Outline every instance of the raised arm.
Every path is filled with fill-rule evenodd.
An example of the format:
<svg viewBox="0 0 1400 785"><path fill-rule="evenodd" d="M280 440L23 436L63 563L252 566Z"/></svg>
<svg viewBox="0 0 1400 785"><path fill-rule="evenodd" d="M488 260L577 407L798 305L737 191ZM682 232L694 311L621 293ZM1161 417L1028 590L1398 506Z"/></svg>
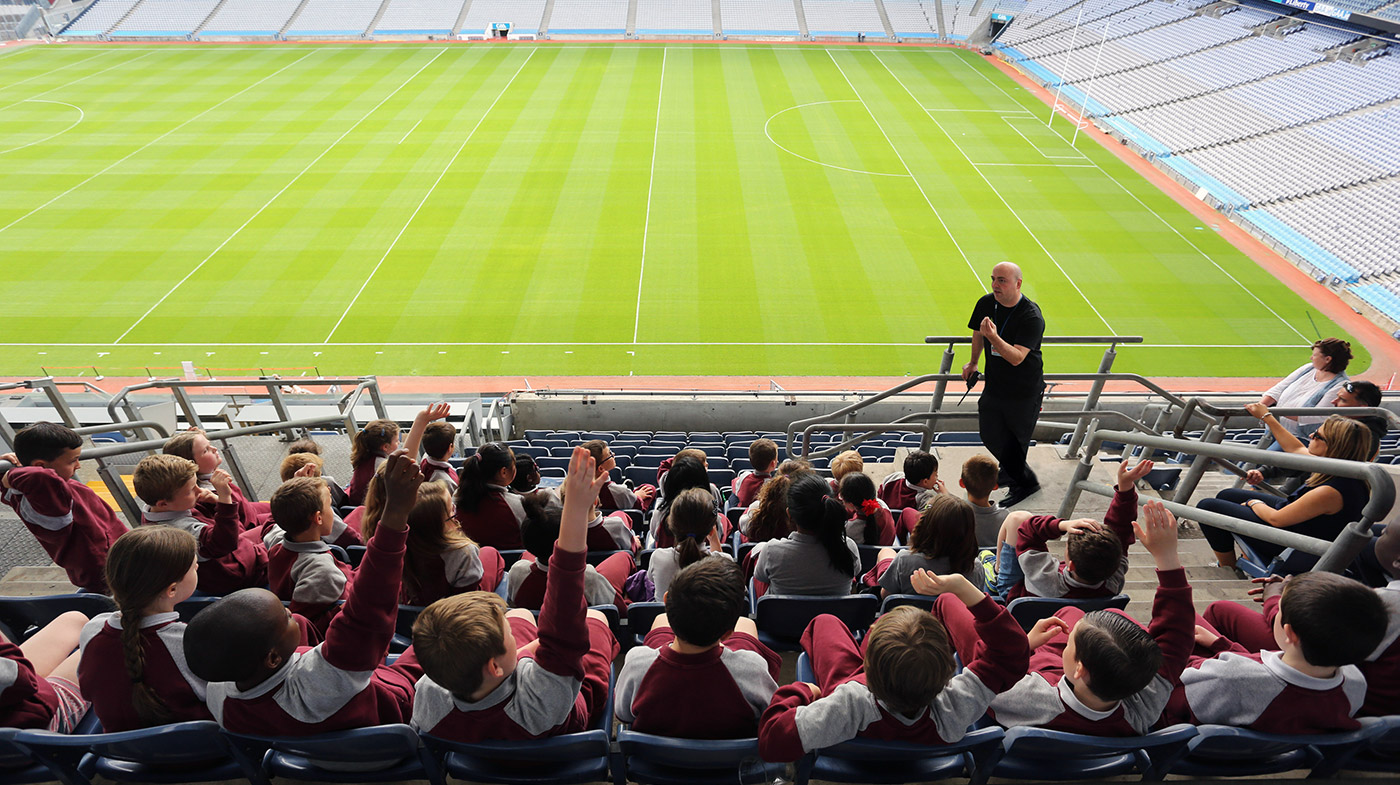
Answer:
<svg viewBox="0 0 1400 785"><path fill-rule="evenodd" d="M1194 609L1191 590L1179 557L1177 520L1159 501L1149 501L1144 508L1143 521L1134 523L1139 541L1154 558L1159 585L1155 594L1149 632L1157 642L1162 653L1161 675L1175 681L1189 661L1194 643Z"/></svg>
<svg viewBox="0 0 1400 785"><path fill-rule="evenodd" d="M1307 447L1292 433L1270 412L1268 406L1262 403L1251 403L1244 406L1248 413L1260 420L1269 430L1275 440L1283 451L1292 454L1307 454Z"/></svg>
<svg viewBox="0 0 1400 785"><path fill-rule="evenodd" d="M608 477L596 474L596 463L587 450L577 446L573 451L563 489L565 497L558 538L549 563L549 576L538 622L540 645L535 657L537 663L551 673L579 678L583 676L583 658L589 646L586 617L587 605L584 588L589 510Z"/></svg>
<svg viewBox="0 0 1400 785"><path fill-rule="evenodd" d="M444 402L439 402L430 405L416 415L414 421L404 442L403 448L409 456L416 460L420 453L421 440L428 424L434 421L446 419L450 413L450 405Z"/></svg>

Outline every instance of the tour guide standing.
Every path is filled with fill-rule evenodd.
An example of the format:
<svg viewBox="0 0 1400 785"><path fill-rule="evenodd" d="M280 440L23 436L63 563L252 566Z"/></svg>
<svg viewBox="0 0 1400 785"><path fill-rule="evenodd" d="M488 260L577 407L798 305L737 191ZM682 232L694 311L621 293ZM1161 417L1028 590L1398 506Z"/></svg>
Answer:
<svg viewBox="0 0 1400 785"><path fill-rule="evenodd" d="M978 300L967 327L973 330L970 361L962 368L964 380L976 372L983 349L987 349L984 389L979 401L979 432L983 443L998 460L1010 493L1000 502L1002 507L1011 507L1040 490L1039 481L1025 461L1044 393L1043 366L1040 348L1045 330L1045 323L1039 306L1021 293L1022 275L1020 268L1011 262L1001 262L991 270L992 291Z"/></svg>

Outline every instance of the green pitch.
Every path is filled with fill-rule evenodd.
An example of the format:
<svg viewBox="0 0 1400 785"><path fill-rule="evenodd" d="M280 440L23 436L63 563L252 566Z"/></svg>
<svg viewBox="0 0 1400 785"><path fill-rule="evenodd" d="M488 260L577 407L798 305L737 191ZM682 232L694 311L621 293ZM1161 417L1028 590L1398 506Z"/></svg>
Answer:
<svg viewBox="0 0 1400 785"><path fill-rule="evenodd" d="M925 335L965 334L968 315L995 261L1016 260L1054 335L1142 335L1148 345L1122 350L1117 368L1158 375L1279 375L1304 362L1314 333L1303 301L1126 166L1061 118L1047 128L1048 108L971 52L949 49L682 45L39 46L0 53L0 297L8 312L0 348L0 374L74 373L90 365L109 375L167 373L185 359L224 375L258 368L350 373L461 375L627 374L900 375L935 371L940 349L922 344ZM1046 352L1050 370L1092 370L1101 349L1061 348ZM1343 332L1315 314L1322 335Z"/></svg>

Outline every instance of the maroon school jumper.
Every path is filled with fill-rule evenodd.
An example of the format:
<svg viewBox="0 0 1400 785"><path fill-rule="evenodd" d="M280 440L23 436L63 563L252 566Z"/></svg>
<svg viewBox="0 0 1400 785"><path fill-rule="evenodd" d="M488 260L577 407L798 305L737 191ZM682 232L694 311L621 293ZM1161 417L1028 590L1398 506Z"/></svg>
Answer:
<svg viewBox="0 0 1400 785"><path fill-rule="evenodd" d="M763 485L774 475L770 472L759 472L755 470L749 470L740 474L734 486L734 495L738 502L735 506L748 507L756 498Z"/></svg>
<svg viewBox="0 0 1400 785"><path fill-rule="evenodd" d="M235 682L213 682L208 685L207 701L210 711L223 728L238 733L300 736L407 721L411 715L414 683L422 673L411 646L391 666L383 663L395 631L398 590L408 533L380 526L371 540L341 612L331 623L324 642L313 648L299 649L279 671L250 690L239 690Z"/></svg>
<svg viewBox="0 0 1400 785"><path fill-rule="evenodd" d="M80 637L81 657L78 670L79 686L84 697L90 701L105 732L127 731L160 724L143 720L134 707L132 682L125 667L125 650L122 643L121 613L115 612L96 616L84 626ZM180 622L178 612L148 615L142 619L140 637L144 660L143 681L163 701L170 713L168 723L213 719L205 704L206 683L191 672L187 666L183 648L184 623Z"/></svg>
<svg viewBox="0 0 1400 785"><path fill-rule="evenodd" d="M518 550L523 548L520 531L525 515L522 498L504 486L489 484L475 511L457 508L456 516L465 535L480 545L488 545L503 550Z"/></svg>
<svg viewBox="0 0 1400 785"><path fill-rule="evenodd" d="M197 559L199 566L197 590L207 594L224 595L241 589L265 585L267 578L267 550L261 543L239 536L242 532L237 504L216 504L215 518L211 521L201 518L197 509L181 511L147 512L143 515L143 525L169 525L185 530L198 539Z"/></svg>
<svg viewBox="0 0 1400 785"><path fill-rule="evenodd" d="M1061 519L1048 515L1033 516L1022 523L1017 534L1016 554L1025 578L1007 590L1007 601L1027 596L1073 599L1082 599L1114 596L1122 590L1128 566L1128 549L1135 539L1132 523L1136 517L1138 496L1135 488L1116 491L1102 522L1119 537L1122 548L1122 557L1118 569L1104 581L1093 584L1081 582L1069 575L1065 564L1048 552L1046 543L1063 535L1058 527Z"/></svg>
<svg viewBox="0 0 1400 785"><path fill-rule="evenodd" d="M254 503L249 501L236 483L230 482L229 487L233 502L239 507L239 517L244 529L250 529L260 526L271 519L270 506L267 502ZM197 474L198 487L217 493L217 489L212 485L212 474ZM202 517L213 518L216 502L196 502Z"/></svg>
<svg viewBox="0 0 1400 785"><path fill-rule="evenodd" d="M457 547L451 547L435 555L409 555L405 567L404 579L400 592L400 603L425 607L442 598L474 590L495 591L504 574L504 559L495 548L464 543ZM410 586L410 574L416 586Z"/></svg>
<svg viewBox="0 0 1400 785"><path fill-rule="evenodd" d="M439 482L447 485L454 494L459 484L459 477L454 467L448 461L440 461L425 456L420 464L424 472L425 482Z"/></svg>
<svg viewBox="0 0 1400 785"><path fill-rule="evenodd" d="M128 529L110 506L86 485L74 479L62 480L53 470L43 467L20 467L10 470L5 476L11 487L4 491L4 501L10 506L56 564L64 569L73 586L101 593L107 592L104 570L107 554L111 546Z"/></svg>
<svg viewBox="0 0 1400 785"><path fill-rule="evenodd" d="M918 509L920 496L929 490L912 485L906 481L904 473L896 472L886 477L881 483L877 491L877 496L892 510L902 510L906 508Z"/></svg>
<svg viewBox="0 0 1400 785"><path fill-rule="evenodd" d="M988 597L971 608L979 641L963 671L952 678L938 695L914 717L902 717L887 710L867 687L861 652L844 623L832 615L819 616L811 622L802 637L802 647L809 657L823 697L814 700L809 688L800 682L779 688L759 724L759 752L766 761L793 762L806 753L858 737L934 745L961 741L971 723L983 715L997 693L1007 690L1025 675L1029 655L1025 633L1004 608ZM944 594L937 599L935 616L951 603L963 604L954 595Z"/></svg>
<svg viewBox="0 0 1400 785"><path fill-rule="evenodd" d="M0 669L0 727L31 729L47 729L55 713L60 707L60 700L54 689L44 677L39 676L18 646L0 636L0 659L11 664Z"/></svg>
<svg viewBox="0 0 1400 785"><path fill-rule="evenodd" d="M720 644L700 653L681 654L670 647L676 636L669 626L655 627L645 636L645 645L629 651L616 683L615 713L620 721L631 724L635 731L676 738L707 739L749 738L756 735L759 716L773 697L782 659L748 633L734 632Z"/></svg>
<svg viewBox="0 0 1400 785"><path fill-rule="evenodd" d="M323 635L339 609L338 602L346 596L355 574L354 568L335 559L328 544L319 539L309 542L297 542L284 539L280 528L270 538L268 570L268 578L271 591L284 601L289 602L290 611L304 615Z"/></svg>
<svg viewBox="0 0 1400 785"><path fill-rule="evenodd" d="M605 622L587 617L583 594L585 554L556 548L552 558L553 579L549 584L537 625L519 617L507 618L518 649L538 638L540 644L534 653L520 656L514 671L488 695L475 702L456 696L425 675L418 681L411 724L421 732L456 741L473 742L491 739L523 740L583 731L593 726L606 705L611 661L618 655L619 647Z"/></svg>
<svg viewBox="0 0 1400 785"><path fill-rule="evenodd" d="M623 513L612 515L600 515L588 524L586 546L589 551L603 551L624 550L635 552L634 534L632 530L630 517Z"/></svg>

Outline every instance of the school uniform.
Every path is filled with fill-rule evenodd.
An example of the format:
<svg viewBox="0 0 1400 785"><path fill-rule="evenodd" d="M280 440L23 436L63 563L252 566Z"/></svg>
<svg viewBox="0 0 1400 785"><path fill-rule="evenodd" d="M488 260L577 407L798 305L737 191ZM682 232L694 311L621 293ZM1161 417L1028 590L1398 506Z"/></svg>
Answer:
<svg viewBox="0 0 1400 785"><path fill-rule="evenodd" d="M1137 493L1135 487L1125 491L1116 491L1102 523L1116 533L1122 544L1121 561L1115 572L1103 581L1094 583L1080 581L1069 574L1065 564L1048 552L1046 543L1063 535L1058 527L1061 520L1049 515L1034 516L1022 523L1018 533L1015 548L1017 562L1024 574L1023 580L1008 588L1006 596L1007 601L1024 596L1075 599L1109 597L1120 593L1124 585L1128 564L1128 549L1135 539L1132 523L1137 513Z"/></svg>
<svg viewBox="0 0 1400 785"><path fill-rule="evenodd" d="M363 505L369 484L379 467L388 458L383 455L377 455L371 460L365 460L353 468L352 477L349 485L344 489L349 504L356 506Z"/></svg>
<svg viewBox="0 0 1400 785"><path fill-rule="evenodd" d="M269 554L268 575L270 589L281 599L290 603L290 611L307 617L320 631L325 632L338 607L339 601L344 598L354 577L354 568L335 559L328 544L319 539L309 542L299 542L286 539L284 530L276 527L265 541Z"/></svg>
<svg viewBox="0 0 1400 785"><path fill-rule="evenodd" d="M645 636L644 645L629 651L616 682L615 714L620 721L631 724L633 730L668 737L698 739L728 739L753 737L757 734L758 719L776 691L781 658L748 633L734 632L719 645L700 653L684 654L670 648L676 637L670 626L655 627Z"/></svg>
<svg viewBox="0 0 1400 785"><path fill-rule="evenodd" d="M268 554L263 544L240 536L242 532L237 505L232 503L218 503L216 507L215 518L211 521L200 519L197 510L156 512L150 511L143 514L143 525L170 525L188 532L197 538L198 590L206 594L225 595L241 589L265 585L267 578Z"/></svg>
<svg viewBox="0 0 1400 785"><path fill-rule="evenodd" d="M620 610L628 605L622 590L626 579L630 575L633 562L629 553L618 553L607 558L595 568L591 565L585 565L584 589L587 605L616 605ZM506 576L508 601L511 606L533 610L541 608L548 595L548 574L553 557L550 561L544 563L530 559L521 559L512 565Z"/></svg>
<svg viewBox="0 0 1400 785"><path fill-rule="evenodd" d="M61 706L60 698L53 685L46 679L40 676L18 646L0 636L0 727L31 729L50 729L50 725Z"/></svg>
<svg viewBox="0 0 1400 785"><path fill-rule="evenodd" d="M623 484L615 483L610 480L600 489L597 504L598 509L605 514L613 511L632 509L645 509L634 491Z"/></svg>
<svg viewBox="0 0 1400 785"><path fill-rule="evenodd" d="M849 594L860 565L859 550L849 537L843 539L852 556L854 566L851 575L842 574L832 564L826 548L815 536L800 532L793 532L783 539L769 541L763 544L756 559L754 579L768 584L767 594L780 595L816 595L825 596Z"/></svg>
<svg viewBox="0 0 1400 785"><path fill-rule="evenodd" d="M479 548L474 544L464 542L454 547L445 548L441 553L420 558L410 554L406 563L403 584L400 590L400 602L407 605L424 606L446 597L473 590L494 591L504 575L504 561L497 550L488 546Z"/></svg>
<svg viewBox="0 0 1400 785"><path fill-rule="evenodd" d="M652 581L655 591L654 595L657 601L661 601L677 573L682 569L679 565L679 556L675 548L656 549L652 554L647 573L648 578ZM705 558L711 557L724 558L732 561L733 557L721 551L717 553L711 551L708 543L701 541L700 546Z"/></svg>
<svg viewBox="0 0 1400 785"><path fill-rule="evenodd" d="M78 669L78 681L84 696L90 701L105 732L127 731L161 724L143 719L135 709L133 701L134 686L125 666L125 651L122 641L121 612L96 615L83 627L80 639L81 658ZM187 664L183 646L184 623L180 622L178 612L147 615L140 622L140 638L143 654L143 683L156 693L170 712L169 723L213 719L205 703L206 682L193 674Z"/></svg>
<svg viewBox="0 0 1400 785"><path fill-rule="evenodd" d="M773 472L760 472L756 470L747 470L739 473L734 486L735 506L746 507L755 501L763 485L773 476Z"/></svg>
<svg viewBox="0 0 1400 785"><path fill-rule="evenodd" d="M420 462L421 469L425 476L427 482L438 482L446 485L451 493L455 495L459 484L459 478L455 469L449 462L438 460L424 456Z"/></svg>
<svg viewBox="0 0 1400 785"><path fill-rule="evenodd" d="M245 530L259 526L271 518L270 504L266 502L250 502L235 482L230 482L229 488L233 503L239 507L239 518ZM212 482L212 473L196 475L198 488L218 493ZM197 502L197 506L204 517L213 517L215 511L214 506L217 502Z"/></svg>
<svg viewBox="0 0 1400 785"><path fill-rule="evenodd" d="M407 721L411 715L415 682L422 673L411 645L391 666L382 664L394 634L398 608L398 589L404 557L407 532L380 526L368 544L366 554L340 613L331 622L324 641L313 648L299 648L284 666L266 680L248 690L240 690L234 682L213 682L208 685L207 704L216 721L227 730L240 733L300 736Z"/></svg>
<svg viewBox="0 0 1400 785"><path fill-rule="evenodd" d="M931 558L911 549L897 551L895 558L881 560L867 575L863 582L867 585L880 587L890 594L916 594L912 582L912 574L921 568L938 575L943 575L952 571L951 561L946 557ZM985 572L979 563L975 561L963 574L977 589L985 591Z"/></svg>
<svg viewBox="0 0 1400 785"><path fill-rule="evenodd" d="M620 648L605 622L587 617L583 591L585 554L557 549L553 557L555 577L546 590L538 623L516 617L507 618L518 649L537 639L540 644L533 654L520 655L515 670L489 694L477 701L454 695L425 675L417 681L411 724L421 732L456 741L473 742L491 739L523 740L583 731L593 726L606 705L611 663Z"/></svg>
<svg viewBox="0 0 1400 785"><path fill-rule="evenodd" d="M614 515L600 515L588 524L586 546L589 551L604 551L619 550L634 551L634 534L630 525L630 518L624 514Z"/></svg>
<svg viewBox="0 0 1400 785"><path fill-rule="evenodd" d="M780 687L759 722L759 753L763 759L776 762L796 760L806 753L858 737L932 745L955 743L964 737L970 724L982 716L996 694L1007 690L1025 674L1028 658L1026 635L1006 610L987 597L970 609L980 641L962 671L951 678L942 691L912 717L889 711L867 687L860 648L843 622L831 615L818 616L803 633L801 644L809 657L823 697L814 699L808 686L798 683ZM934 610L936 616L950 603L963 604L954 595L940 595Z"/></svg>
<svg viewBox="0 0 1400 785"><path fill-rule="evenodd" d="M896 472L887 476L881 483L877 491L878 498L886 504L890 510L901 510L905 508L919 509L935 491L917 486L906 480L903 472Z"/></svg>
<svg viewBox="0 0 1400 785"><path fill-rule="evenodd" d="M4 502L10 506L56 565L64 569L70 582L77 587L106 594L105 563L110 546L128 529L111 507L86 485L74 479L63 480L51 469L36 466L12 468L5 476L11 487L4 491Z"/></svg>
<svg viewBox="0 0 1400 785"><path fill-rule="evenodd" d="M475 511L457 507L456 516L464 534L480 545L488 545L504 550L518 550L522 548L520 528L526 517L522 498L505 486L489 484Z"/></svg>
<svg viewBox="0 0 1400 785"><path fill-rule="evenodd" d="M895 523L890 510L883 501L879 501L879 509L872 515L866 515L858 511L845 523L845 535L859 545L869 545L888 546L894 544L896 537Z"/></svg>
<svg viewBox="0 0 1400 785"><path fill-rule="evenodd" d="M975 535L979 549L995 549L998 535L1002 525L1010 510L998 507L994 504L988 507L983 507L973 504Z"/></svg>

